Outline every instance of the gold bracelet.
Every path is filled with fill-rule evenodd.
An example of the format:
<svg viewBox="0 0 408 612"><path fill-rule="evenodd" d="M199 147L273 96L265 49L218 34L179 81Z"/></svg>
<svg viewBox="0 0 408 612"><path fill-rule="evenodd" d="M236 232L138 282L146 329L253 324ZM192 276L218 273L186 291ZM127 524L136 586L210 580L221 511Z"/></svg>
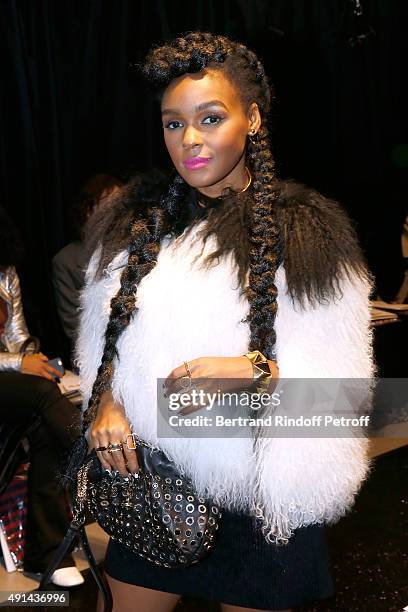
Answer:
<svg viewBox="0 0 408 612"><path fill-rule="evenodd" d="M270 368L267 358L259 351L256 350L243 355L248 358L252 365L253 369L253 379L255 391L258 393L267 393L269 388L270 382L273 377Z"/></svg>

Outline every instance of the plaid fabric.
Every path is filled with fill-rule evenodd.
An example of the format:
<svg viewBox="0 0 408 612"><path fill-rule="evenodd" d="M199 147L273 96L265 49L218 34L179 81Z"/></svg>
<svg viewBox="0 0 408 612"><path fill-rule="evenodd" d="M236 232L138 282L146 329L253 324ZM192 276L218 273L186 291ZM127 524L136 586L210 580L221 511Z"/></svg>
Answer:
<svg viewBox="0 0 408 612"><path fill-rule="evenodd" d="M27 506L27 479L29 463L22 463L18 467L12 479L0 497L0 528L3 532L12 558L16 568L19 569L23 567L24 550L25 540L25 530Z"/></svg>

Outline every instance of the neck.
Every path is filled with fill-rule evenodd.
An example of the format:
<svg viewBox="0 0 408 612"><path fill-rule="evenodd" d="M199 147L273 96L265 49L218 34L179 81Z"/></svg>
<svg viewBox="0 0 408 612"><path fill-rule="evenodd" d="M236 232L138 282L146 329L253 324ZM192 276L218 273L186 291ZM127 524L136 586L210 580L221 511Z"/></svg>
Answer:
<svg viewBox="0 0 408 612"><path fill-rule="evenodd" d="M243 193L247 191L252 183L252 177L251 173L247 167L245 167L245 178L243 182L243 187L238 189L234 188L229 185L225 185L221 191L217 191L217 195L210 194L208 189L197 189L198 197L204 196L204 198L217 199L223 199L223 192L228 188L232 189L232 192L236 192L234 193L237 194ZM228 193L227 192L227 196L232 194ZM203 206L199 201L198 204Z"/></svg>
<svg viewBox="0 0 408 612"><path fill-rule="evenodd" d="M210 198L216 198L221 197L225 189L229 188L238 193L243 191L248 188L250 180L250 174L245 165L245 155L243 155L233 169L225 178L218 182L207 187L197 188L197 191Z"/></svg>

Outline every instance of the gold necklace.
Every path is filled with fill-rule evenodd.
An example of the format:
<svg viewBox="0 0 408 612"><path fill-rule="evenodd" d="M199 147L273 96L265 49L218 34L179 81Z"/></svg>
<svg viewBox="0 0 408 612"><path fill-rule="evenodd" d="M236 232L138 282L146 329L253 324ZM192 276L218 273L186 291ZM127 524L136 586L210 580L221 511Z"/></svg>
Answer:
<svg viewBox="0 0 408 612"><path fill-rule="evenodd" d="M244 188L234 193L239 194L246 192L250 186L252 182L252 175L250 171L247 166L245 166L245 170L248 178L248 182ZM200 207L205 208L206 208L205 204L204 204L197 199L197 202ZM221 196L217 196L219 197L213 199L220 199L221 201L222 197ZM203 195L205 194L200 194ZM209 196L204 196L207 197Z"/></svg>

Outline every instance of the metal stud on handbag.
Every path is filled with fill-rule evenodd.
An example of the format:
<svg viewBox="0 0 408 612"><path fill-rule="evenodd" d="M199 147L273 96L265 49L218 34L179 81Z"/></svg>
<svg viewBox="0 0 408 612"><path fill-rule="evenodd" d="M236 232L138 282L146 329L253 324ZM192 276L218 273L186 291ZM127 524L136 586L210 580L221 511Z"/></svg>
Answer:
<svg viewBox="0 0 408 612"><path fill-rule="evenodd" d="M125 477L114 471L110 474L102 469L99 459L94 451L88 456L79 471L76 501L78 507L86 506L99 525L115 540L123 544L137 554L158 565L169 568L186 567L199 561L208 554L212 547L222 514L218 506L197 496L191 481L183 477L161 449L151 446L133 434L135 439L139 470L136 474Z"/></svg>

